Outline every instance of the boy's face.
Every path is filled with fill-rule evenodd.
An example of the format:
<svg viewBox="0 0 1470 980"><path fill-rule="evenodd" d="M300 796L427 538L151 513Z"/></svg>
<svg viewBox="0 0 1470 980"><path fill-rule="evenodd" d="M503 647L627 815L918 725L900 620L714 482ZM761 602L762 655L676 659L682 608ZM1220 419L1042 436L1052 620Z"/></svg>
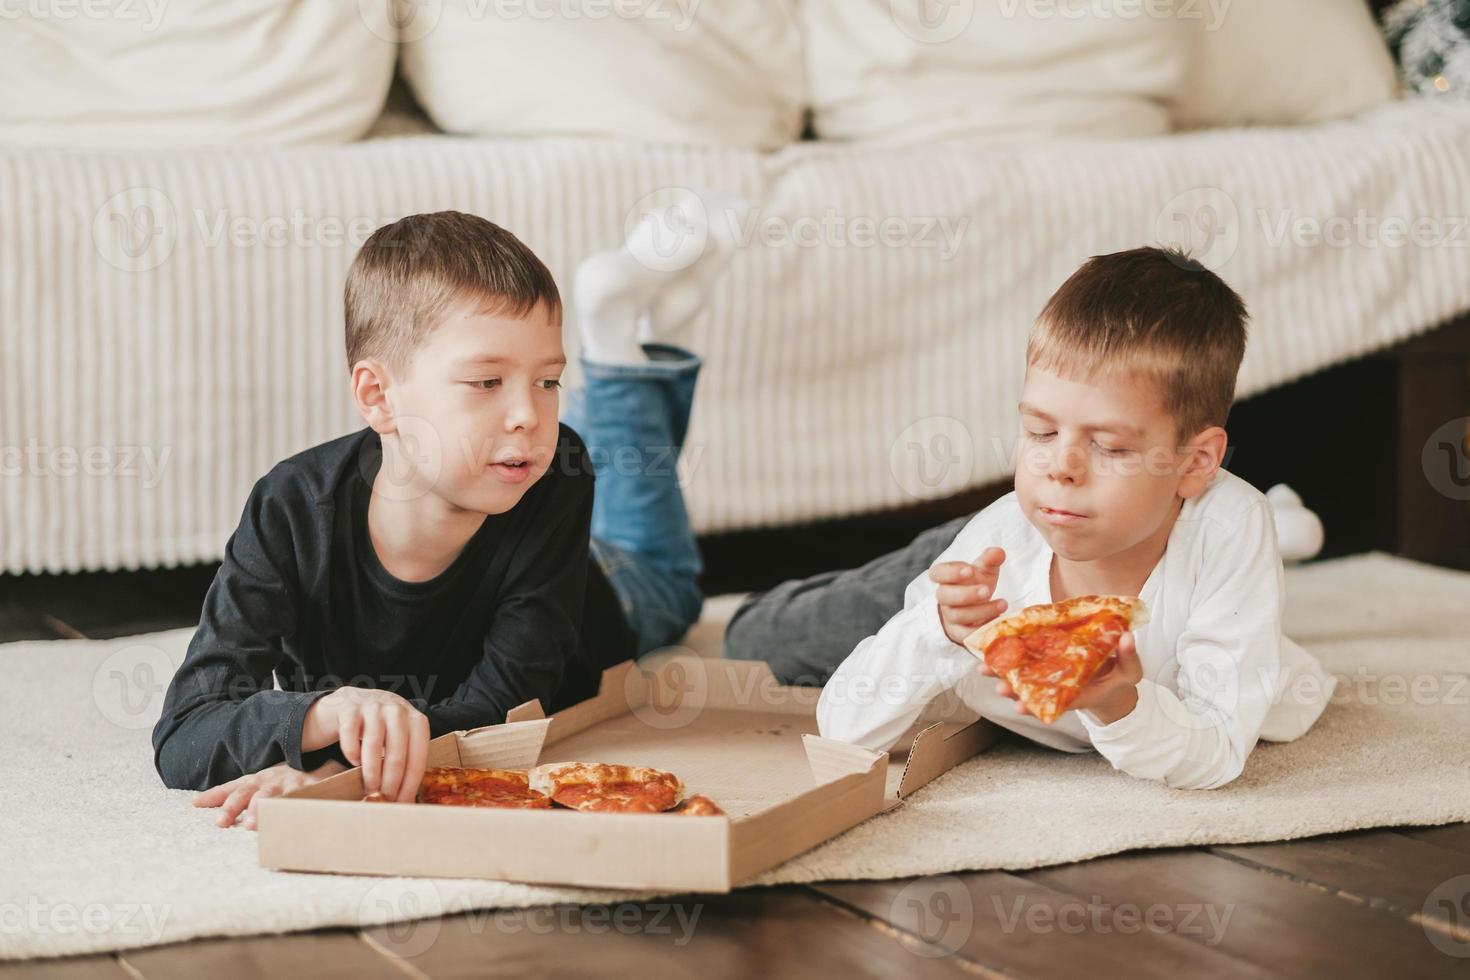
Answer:
<svg viewBox="0 0 1470 980"><path fill-rule="evenodd" d="M467 301L456 306L431 330L428 341L413 353L405 372L391 384L388 395L404 455L417 455L425 471L413 480L461 509L488 514L508 512L551 466L558 439L560 377L566 364L559 319L541 304L524 318L480 312L483 301Z"/></svg>
<svg viewBox="0 0 1470 980"><path fill-rule="evenodd" d="M1165 413L1155 385L1143 376L1118 373L1079 381L1030 365L1023 385L1015 487L1020 507L1058 555L1072 561L1091 561L1119 554L1155 535L1174 514L1178 498L1199 493L1205 482L1182 475L1181 466L1190 456L1177 450L1174 420Z"/></svg>

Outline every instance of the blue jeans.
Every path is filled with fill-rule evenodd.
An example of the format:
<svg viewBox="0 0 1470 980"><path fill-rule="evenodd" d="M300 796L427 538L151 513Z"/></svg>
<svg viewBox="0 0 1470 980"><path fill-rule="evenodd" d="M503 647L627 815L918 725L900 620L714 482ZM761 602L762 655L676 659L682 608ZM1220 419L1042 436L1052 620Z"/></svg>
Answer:
<svg viewBox="0 0 1470 980"><path fill-rule="evenodd" d="M638 640L638 655L677 643L700 616L704 598L698 582L702 564L679 483L677 462L686 435L696 379L702 362L698 356L670 344L643 345L651 361L635 365L598 363L582 359L586 387L566 393L561 420L578 433L586 444L597 476L591 527L591 553L608 579Z"/></svg>

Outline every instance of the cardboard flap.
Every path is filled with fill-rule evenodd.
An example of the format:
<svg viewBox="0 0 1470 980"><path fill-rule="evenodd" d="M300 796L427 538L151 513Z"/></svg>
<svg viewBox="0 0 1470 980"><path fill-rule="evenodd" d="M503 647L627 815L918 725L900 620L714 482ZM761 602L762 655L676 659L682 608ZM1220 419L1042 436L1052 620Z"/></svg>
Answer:
<svg viewBox="0 0 1470 980"><path fill-rule="evenodd" d="M511 723L534 720L544 718L545 714L538 699L533 699L511 709L507 714L505 721Z"/></svg>
<svg viewBox="0 0 1470 980"><path fill-rule="evenodd" d="M928 726L916 736L908 752L908 759L896 793L899 799L904 798L945 772L982 751L998 738L1001 730L994 724L983 719L968 724L941 722Z"/></svg>
<svg viewBox="0 0 1470 980"><path fill-rule="evenodd" d="M476 729L467 733L457 733L459 765L471 768L527 769L535 765L539 757L551 723L550 719L540 719L508 723Z"/></svg>
<svg viewBox="0 0 1470 980"><path fill-rule="evenodd" d="M887 753L876 753L859 746L810 734L802 734L803 743L814 782L819 786L852 774L868 772L887 759Z"/></svg>

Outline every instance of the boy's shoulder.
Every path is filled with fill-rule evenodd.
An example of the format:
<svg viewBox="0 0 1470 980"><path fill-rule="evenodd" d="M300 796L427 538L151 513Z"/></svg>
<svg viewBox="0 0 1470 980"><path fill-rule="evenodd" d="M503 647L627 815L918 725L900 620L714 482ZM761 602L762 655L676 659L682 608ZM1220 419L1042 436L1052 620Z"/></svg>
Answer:
<svg viewBox="0 0 1470 980"><path fill-rule="evenodd" d="M1270 509L1265 494L1244 479L1220 466L1202 493L1186 501L1180 512L1179 520L1234 526L1255 509Z"/></svg>
<svg viewBox="0 0 1470 980"><path fill-rule="evenodd" d="M370 426L304 449L279 461L257 481L256 490L277 499L299 499L317 503L330 497L352 466L366 467L374 465L382 453L378 435Z"/></svg>

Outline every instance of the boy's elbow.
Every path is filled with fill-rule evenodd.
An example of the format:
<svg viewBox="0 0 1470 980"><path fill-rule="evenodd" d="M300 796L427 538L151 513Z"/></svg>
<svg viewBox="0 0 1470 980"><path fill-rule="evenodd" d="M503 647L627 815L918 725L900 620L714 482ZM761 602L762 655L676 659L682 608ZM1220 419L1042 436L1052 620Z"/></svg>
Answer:
<svg viewBox="0 0 1470 980"><path fill-rule="evenodd" d="M1245 755L1231 748L1227 757L1215 765L1176 775L1166 776L1163 781L1169 788L1196 790L1205 790L1216 789L1226 786L1240 776L1244 769Z"/></svg>
<svg viewBox="0 0 1470 980"><path fill-rule="evenodd" d="M185 790L204 790L210 787L207 766L190 757L183 738L176 730L165 730L164 720L160 720L159 727L155 728L153 740L155 768L166 788Z"/></svg>

